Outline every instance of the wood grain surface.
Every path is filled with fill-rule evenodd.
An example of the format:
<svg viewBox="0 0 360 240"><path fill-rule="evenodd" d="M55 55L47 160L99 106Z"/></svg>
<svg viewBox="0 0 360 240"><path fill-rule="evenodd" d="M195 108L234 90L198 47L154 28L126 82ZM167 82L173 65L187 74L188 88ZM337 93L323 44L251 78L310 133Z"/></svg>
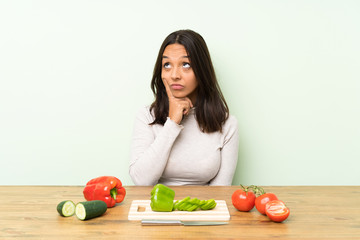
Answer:
<svg viewBox="0 0 360 240"><path fill-rule="evenodd" d="M283 223L273 223L265 216L259 214L255 208L249 212L238 212L231 203L231 196L238 186L220 187L197 186L171 187L175 190L177 199L189 196L201 199L225 199L231 216L228 225L218 226L141 226L140 221L128 221L128 215L130 206L133 200L150 198L151 187L125 186L127 193L124 202L108 209L103 216L86 221L80 221L74 216L65 218L60 216L56 210L57 204L64 200L71 200L76 203L84 200L82 193L83 186L0 186L0 239L139 239L267 239L271 238L282 239L360 239L360 186L303 186L265 187L265 191L274 193L287 204L291 211L290 217Z"/></svg>

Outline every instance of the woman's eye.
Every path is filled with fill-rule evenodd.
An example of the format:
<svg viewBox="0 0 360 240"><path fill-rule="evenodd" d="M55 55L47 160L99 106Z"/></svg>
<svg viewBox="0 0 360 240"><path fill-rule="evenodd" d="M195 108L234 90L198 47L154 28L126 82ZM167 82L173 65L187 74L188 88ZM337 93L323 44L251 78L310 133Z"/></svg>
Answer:
<svg viewBox="0 0 360 240"><path fill-rule="evenodd" d="M167 69L171 67L170 63L166 63L162 66Z"/></svg>
<svg viewBox="0 0 360 240"><path fill-rule="evenodd" d="M186 68L190 68L191 67L189 63L183 63L183 67Z"/></svg>

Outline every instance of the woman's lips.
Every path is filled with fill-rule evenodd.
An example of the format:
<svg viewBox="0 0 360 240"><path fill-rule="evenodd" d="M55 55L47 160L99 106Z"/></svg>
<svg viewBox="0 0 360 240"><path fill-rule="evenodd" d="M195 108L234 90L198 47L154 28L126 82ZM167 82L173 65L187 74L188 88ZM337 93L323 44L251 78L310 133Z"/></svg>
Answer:
<svg viewBox="0 0 360 240"><path fill-rule="evenodd" d="M172 83L171 88L175 90L180 90L184 88L184 86L179 84L173 84Z"/></svg>

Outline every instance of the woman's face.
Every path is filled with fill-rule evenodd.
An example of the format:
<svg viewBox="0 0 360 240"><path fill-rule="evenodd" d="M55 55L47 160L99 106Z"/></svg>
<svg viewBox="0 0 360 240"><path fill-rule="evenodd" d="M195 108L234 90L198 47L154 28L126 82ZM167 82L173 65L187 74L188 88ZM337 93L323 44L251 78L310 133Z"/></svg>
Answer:
<svg viewBox="0 0 360 240"><path fill-rule="evenodd" d="M197 93L196 89L198 85L195 75L191 66L190 60L186 50L184 46L180 44L175 43L167 46L164 51L162 58L162 69L161 76L163 80L167 81L168 84L174 97L179 98L183 98L188 97L192 102L195 105Z"/></svg>

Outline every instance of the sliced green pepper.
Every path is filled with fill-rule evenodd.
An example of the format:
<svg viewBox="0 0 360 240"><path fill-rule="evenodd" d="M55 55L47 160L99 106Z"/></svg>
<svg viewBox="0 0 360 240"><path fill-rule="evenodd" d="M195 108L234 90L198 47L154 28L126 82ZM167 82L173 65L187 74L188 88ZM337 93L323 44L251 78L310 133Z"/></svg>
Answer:
<svg viewBox="0 0 360 240"><path fill-rule="evenodd" d="M175 191L170 188L166 186L161 184L156 184L158 185L155 185L151 192L151 201L150 205L152 210L154 211L165 212L171 212L173 209L173 204L175 195Z"/></svg>

